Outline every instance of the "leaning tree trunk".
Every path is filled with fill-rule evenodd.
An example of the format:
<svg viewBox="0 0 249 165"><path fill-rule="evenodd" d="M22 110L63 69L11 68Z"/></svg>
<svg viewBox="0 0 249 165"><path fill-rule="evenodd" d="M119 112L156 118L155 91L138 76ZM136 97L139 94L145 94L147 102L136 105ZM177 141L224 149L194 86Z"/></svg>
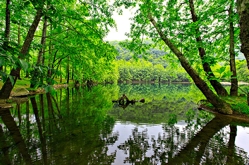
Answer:
<svg viewBox="0 0 249 165"><path fill-rule="evenodd" d="M214 106L216 111L220 113L227 114L232 114L233 112L229 104L225 102L225 101L221 99L209 88L207 84L190 65L185 57L175 46L167 37L158 26L156 22L153 17L149 14L148 16L150 21L157 31L159 35L161 38L165 43L178 58L182 66L187 72L193 80L198 88L200 89L210 103Z"/></svg>
<svg viewBox="0 0 249 165"><path fill-rule="evenodd" d="M207 77L211 84L214 88L218 95L223 96L227 96L228 94L228 93L225 88L221 85L221 83L216 80L215 77L215 76L208 62L207 63L205 59L206 57L206 52L204 48L200 46L198 48L198 49L200 57L201 57L203 68L207 75ZM192 20L193 22L197 22L198 20L197 14L196 14L194 6L193 0L189 0L189 3L191 12ZM197 40L198 45L201 45L200 43L202 43L202 39L199 34L198 37L196 37L196 42ZM200 31L198 27L196 29L196 34L198 34L200 33Z"/></svg>
<svg viewBox="0 0 249 165"><path fill-rule="evenodd" d="M25 39L24 43L20 52L19 58L24 58L28 52L28 50L32 41L34 37L34 34L40 21L40 19L42 15L42 10L41 8L37 10L36 15L31 26L30 27L27 35ZM7 79L2 88L0 91L0 99L8 99L13 88L18 77L19 77L21 68L20 69L20 65L19 67L15 68L12 69L10 75L13 79L13 81L9 78Z"/></svg>
<svg viewBox="0 0 249 165"><path fill-rule="evenodd" d="M248 24L249 16L249 0L238 0L237 3L237 7L239 15L240 22L239 20L240 27L240 35L241 47L241 51L244 55L246 59L247 63L248 70L249 68L249 22Z"/></svg>
<svg viewBox="0 0 249 165"><path fill-rule="evenodd" d="M237 96L238 94L238 82L236 70L235 56L234 41L234 33L233 16L233 0L232 0L230 5L229 12L229 22L230 20L229 28L230 44L229 52L230 54L230 70L232 74L231 77L231 82L230 95L233 96Z"/></svg>

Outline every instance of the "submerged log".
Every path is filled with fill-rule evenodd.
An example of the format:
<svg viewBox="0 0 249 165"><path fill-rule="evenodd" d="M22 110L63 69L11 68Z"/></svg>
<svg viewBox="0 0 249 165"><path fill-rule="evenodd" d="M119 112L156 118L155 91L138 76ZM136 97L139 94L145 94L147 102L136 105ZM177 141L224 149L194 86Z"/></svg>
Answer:
<svg viewBox="0 0 249 165"><path fill-rule="evenodd" d="M138 101L144 103L145 101L145 99L143 98Z"/></svg>
<svg viewBox="0 0 249 165"><path fill-rule="evenodd" d="M145 99L143 98L139 100L135 100L135 99L130 100L124 93L122 96L123 97L121 97L117 100L112 100L113 103L118 103L120 105L124 105L128 104L126 105L131 104L135 104L135 102L140 102L144 103L145 101Z"/></svg>

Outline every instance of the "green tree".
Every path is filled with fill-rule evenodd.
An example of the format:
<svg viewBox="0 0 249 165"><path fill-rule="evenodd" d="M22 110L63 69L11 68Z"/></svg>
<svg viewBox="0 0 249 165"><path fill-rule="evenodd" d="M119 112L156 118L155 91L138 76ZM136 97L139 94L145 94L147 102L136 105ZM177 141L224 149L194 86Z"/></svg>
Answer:
<svg viewBox="0 0 249 165"><path fill-rule="evenodd" d="M217 80L214 75L207 58L205 49L204 49L202 45L203 45L203 40L201 36L200 26L199 22L198 24L199 19L197 15L195 10L195 6L193 0L189 0L189 4L192 20L194 24L193 26L194 26L193 32L196 39L196 43L198 48L198 50L202 63L203 68L207 75L207 79L209 80L211 84L214 88L218 95L225 96L229 95L228 94L226 90ZM200 2L198 3L197 1L197 4L200 4Z"/></svg>
<svg viewBox="0 0 249 165"><path fill-rule="evenodd" d="M152 75L152 80L159 82L161 82L163 74L164 69L162 65L158 64L156 64L155 66L154 64Z"/></svg>
<svg viewBox="0 0 249 165"><path fill-rule="evenodd" d="M6 72L1 72L5 83L0 92L0 98L8 98L17 78L19 77L21 69L27 70L29 66L29 70L32 74L31 87L49 85L53 85L56 77L60 76L61 83L64 75L69 83L69 77L75 81L84 83L84 81L90 80L98 82L103 82L105 78L110 79L116 76L106 76L111 72L114 67L112 63L116 54L116 50L107 42L103 40L109 31L109 27L115 26L114 21L111 17L114 8L108 5L108 1L97 1L94 3L72 0L74 1L53 1L49 0L35 1L28 1L24 3L13 0L10 6L1 2L6 10L11 8L13 13L10 21L1 16L1 21L10 22L14 30L10 33L10 37L17 37L9 45L13 46L14 50L10 56L10 50L0 50L4 58L0 58L1 62L0 66L4 66L12 71L9 76ZM37 29L41 18L43 18L43 27ZM24 43L22 47L18 46L22 39L24 36ZM6 40L2 40L0 45L6 45ZM4 15L8 16L8 12L1 10ZM29 26L31 19L34 19L33 24ZM27 32L26 38L22 32ZM42 80L46 78L46 83ZM4 33L1 33L4 39ZM21 19L22 16L26 19Z"/></svg>
<svg viewBox="0 0 249 165"><path fill-rule="evenodd" d="M11 69L11 72L0 91L0 99L5 99L9 98L11 92L17 80L20 76L20 73L21 67L25 68L24 64L25 65L23 60L27 55L32 41L34 37L35 32L42 16L43 12L44 1L37 2L33 2L32 0L32 5L35 7L36 11L36 13L32 23L29 29L24 42L21 48L20 52L18 56L19 60L17 61L16 62L16 68Z"/></svg>
<svg viewBox="0 0 249 165"><path fill-rule="evenodd" d="M137 47L137 45L143 45L143 36L150 37L156 42L164 42L176 56L179 60L182 66L186 71L192 79L196 85L202 92L210 103L215 107L218 112L228 114L232 114L233 112L229 104L227 103L215 94L204 80L200 77L198 73L192 66L193 60L193 56L188 56L189 52L182 51L178 48L182 45L181 39L182 33L180 36L178 32L186 32L186 36L189 38L188 43L191 43L195 38L189 36L189 31L195 34L195 31L191 30L196 25L189 21L188 15L183 15L180 11L188 11L188 3L178 3L175 1L170 1L165 3L164 1L153 1L148 0L139 2L133 1L129 1L132 3L124 3L127 6L135 6L138 4L136 14L133 19L133 23L131 27L131 31L129 35L133 40L129 47L130 49L135 50ZM190 50L191 53L195 52L195 54L198 53L194 50ZM123 2L118 1L116 4L119 5ZM188 49L190 48L188 45Z"/></svg>

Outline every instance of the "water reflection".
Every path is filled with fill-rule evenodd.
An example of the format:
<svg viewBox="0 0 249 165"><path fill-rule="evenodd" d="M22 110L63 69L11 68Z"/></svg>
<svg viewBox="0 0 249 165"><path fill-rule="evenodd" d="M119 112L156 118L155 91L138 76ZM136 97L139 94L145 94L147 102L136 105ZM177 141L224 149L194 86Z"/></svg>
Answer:
<svg viewBox="0 0 249 165"><path fill-rule="evenodd" d="M13 104L14 108L8 109L0 109L0 160L1 164L86 164L105 164L107 165L112 164L116 165L123 164L143 164L147 165L166 164L247 164L249 149L248 145L249 133L248 123L218 115L214 116L206 112L196 110L196 105L197 99L203 97L198 95L195 88L189 85L183 86L179 85L163 85L159 86L141 85L124 85L120 87L116 86L94 87L90 90L83 88L64 89L57 92L56 95L46 94L20 100L15 100ZM132 98L145 98L146 102L130 105L124 109L121 107L113 105L112 100L125 93Z"/></svg>
<svg viewBox="0 0 249 165"><path fill-rule="evenodd" d="M27 164L31 164L31 158L24 140L16 123L10 113L9 109L0 109L0 115L5 127L7 128L9 132L8 132L13 140L12 143L8 144L8 139L5 138L5 134L1 125L1 144L4 146L1 146L1 148L4 156L2 159L4 160L0 162L2 162L5 164L11 164L11 160L9 156L8 155L8 150L12 150L12 145L15 145L15 148L17 148L18 152L22 157L24 162Z"/></svg>

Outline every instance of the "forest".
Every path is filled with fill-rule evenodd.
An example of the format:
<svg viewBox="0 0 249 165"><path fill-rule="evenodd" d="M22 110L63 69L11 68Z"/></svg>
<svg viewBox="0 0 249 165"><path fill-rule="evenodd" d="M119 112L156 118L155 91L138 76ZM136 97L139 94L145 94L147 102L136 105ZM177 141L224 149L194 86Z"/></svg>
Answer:
<svg viewBox="0 0 249 165"><path fill-rule="evenodd" d="M134 0L118 0L114 1L82 0L77 1L73 0L27 0L23 1L13 0L0 1L1 7L0 23L1 27L0 32L0 70L1 82L0 99L8 99L17 81L29 80L29 89L45 88L59 83L64 84L74 83L83 85L88 83L92 84L126 82L190 82L194 83L218 112L225 114L233 114L232 106L224 100L223 96L238 96L239 81L248 82L249 74L249 27L248 23L249 17L249 0L228 1L222 0L195 1L191 0L174 0L162 1L144 0L140 1ZM121 14L124 8L136 10L133 17L130 32L127 36L130 39L121 42L104 40L111 28L117 26L112 16L116 13ZM231 82L230 90L226 90L221 84L221 81Z"/></svg>
<svg viewBox="0 0 249 165"><path fill-rule="evenodd" d="M118 76L118 82L160 82L164 83L177 82L191 82L191 78L190 78L185 70L181 67L179 62L176 58L168 59L167 56L170 51L171 50L167 50L167 52L163 51L158 48L149 48L148 53L145 58L141 54L137 56L137 59L133 58L133 54L126 48L121 46L122 43L117 41L109 42L117 49L118 53L114 62L118 69L116 69ZM230 82L231 73L230 68L228 62L219 62L212 66L213 71L216 77L221 81ZM244 82L248 82L249 74L246 63L245 59L242 54L238 54L236 58L236 62L237 72L238 81Z"/></svg>

